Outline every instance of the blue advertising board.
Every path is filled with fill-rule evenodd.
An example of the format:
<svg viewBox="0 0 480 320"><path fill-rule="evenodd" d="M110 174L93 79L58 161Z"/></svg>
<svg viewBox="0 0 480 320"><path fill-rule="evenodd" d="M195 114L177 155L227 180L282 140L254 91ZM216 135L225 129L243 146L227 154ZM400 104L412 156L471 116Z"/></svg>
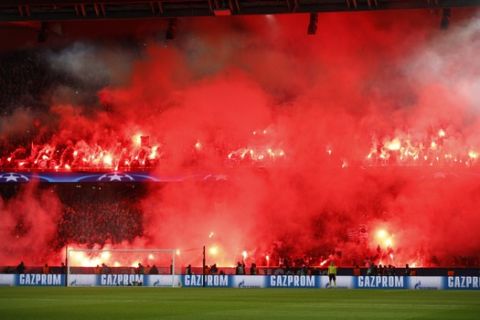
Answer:
<svg viewBox="0 0 480 320"><path fill-rule="evenodd" d="M205 282L205 287L232 287L232 280L233 276L227 275L185 275L181 277L183 287L203 287Z"/></svg>
<svg viewBox="0 0 480 320"><path fill-rule="evenodd" d="M480 276L452 276L448 277L444 277L443 280L443 289L452 290L479 290L480 288Z"/></svg>
<svg viewBox="0 0 480 320"><path fill-rule="evenodd" d="M409 284L408 277L400 276L359 276L355 277L354 284L354 288L382 289L405 289L409 288Z"/></svg>
<svg viewBox="0 0 480 320"><path fill-rule="evenodd" d="M69 286L137 286L160 287L204 287L205 280L205 287L230 288L305 288L330 289L334 287L338 289L400 289L423 290L480 290L480 276L454 276L450 277L430 276L414 276L410 277L402 276L337 276L336 284L328 282L328 276L292 275L266 275L262 276L240 275L205 275L204 279L202 275L149 275L127 274L103 274L99 275L87 274L69 274ZM0 285L17 286L65 286L65 275L59 274L0 274Z"/></svg>
<svg viewBox="0 0 480 320"><path fill-rule="evenodd" d="M147 285L145 281L147 277L142 274L100 274L102 275L97 275L96 280L96 285L99 286L140 286Z"/></svg>
<svg viewBox="0 0 480 320"><path fill-rule="evenodd" d="M61 274L31 274L28 273L24 274L15 274L15 285L18 286L65 286L65 275Z"/></svg>
<svg viewBox="0 0 480 320"><path fill-rule="evenodd" d="M321 288L320 280L320 276L302 275L272 275L267 277L267 283L266 287L273 288Z"/></svg>

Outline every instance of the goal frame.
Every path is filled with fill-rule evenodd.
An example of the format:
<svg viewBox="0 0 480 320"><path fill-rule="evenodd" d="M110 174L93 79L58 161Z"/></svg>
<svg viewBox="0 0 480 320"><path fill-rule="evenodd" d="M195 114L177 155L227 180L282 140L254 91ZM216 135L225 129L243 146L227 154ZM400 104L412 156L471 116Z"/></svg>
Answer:
<svg viewBox="0 0 480 320"><path fill-rule="evenodd" d="M66 251L66 260L65 258L66 266L66 283L68 287L69 279L71 274L70 269L71 266L69 262L70 260L70 256L71 252L83 252L89 254L101 254L105 252L114 253L135 253L133 252L142 253L171 253L172 268L171 266L172 287L176 287L175 280L176 275L175 272L175 258L177 249L148 249L144 248L138 249L91 249L71 248L67 246Z"/></svg>

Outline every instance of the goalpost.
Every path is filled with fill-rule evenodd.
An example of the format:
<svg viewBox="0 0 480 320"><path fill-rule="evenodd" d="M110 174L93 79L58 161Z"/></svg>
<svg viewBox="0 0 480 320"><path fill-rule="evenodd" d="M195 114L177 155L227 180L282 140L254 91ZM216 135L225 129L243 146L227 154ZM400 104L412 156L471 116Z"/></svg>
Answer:
<svg viewBox="0 0 480 320"><path fill-rule="evenodd" d="M177 249L84 249L67 247L66 252L66 268L67 286L76 285L69 280L74 277L79 278L98 275L112 275L121 279L130 277L131 279L134 275L145 276L163 276L156 278L169 279L168 286L175 287L177 286L176 280L175 261L177 253ZM128 284L118 284L121 285L144 285L144 283L133 283L129 282ZM153 286L165 286L165 282L160 283L157 279L159 285L155 284Z"/></svg>

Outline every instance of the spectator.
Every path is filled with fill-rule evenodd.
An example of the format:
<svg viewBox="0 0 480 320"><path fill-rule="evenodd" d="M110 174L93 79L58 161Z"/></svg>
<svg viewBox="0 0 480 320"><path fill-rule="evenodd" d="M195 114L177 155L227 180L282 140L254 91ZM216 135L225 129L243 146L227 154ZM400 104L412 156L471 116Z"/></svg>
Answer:
<svg viewBox="0 0 480 320"><path fill-rule="evenodd" d="M210 268L210 273L212 274L216 274L218 273L218 269L216 265L217 264L213 264Z"/></svg>
<svg viewBox="0 0 480 320"><path fill-rule="evenodd" d="M25 266L23 261L21 261L19 265L16 268L16 272L19 274L23 274L25 271Z"/></svg>
<svg viewBox="0 0 480 320"><path fill-rule="evenodd" d="M283 275L285 274L285 270L283 266L279 266L276 270L275 268L274 275Z"/></svg>
<svg viewBox="0 0 480 320"><path fill-rule="evenodd" d="M353 275L355 276L359 276L361 275L361 271L358 265L356 265L353 270Z"/></svg>
<svg viewBox="0 0 480 320"><path fill-rule="evenodd" d="M367 271L367 276L371 276L374 275L374 265L373 263L369 263L369 265Z"/></svg>
<svg viewBox="0 0 480 320"><path fill-rule="evenodd" d="M186 268L185 270L185 274L188 275L192 275L192 271L190 263Z"/></svg>
<svg viewBox="0 0 480 320"><path fill-rule="evenodd" d="M389 265L388 270L388 275L391 276L395 276L396 274L396 270L394 266L393 265Z"/></svg>
<svg viewBox="0 0 480 320"><path fill-rule="evenodd" d="M50 273L50 269L48 265L49 264L46 264L44 265L42 270L43 274L48 274Z"/></svg>
<svg viewBox="0 0 480 320"><path fill-rule="evenodd" d="M257 275L257 268L255 263L252 263L250 269L250 274L253 275Z"/></svg>
<svg viewBox="0 0 480 320"><path fill-rule="evenodd" d="M99 265L97 264L94 271L96 275L97 274L100 274L101 273L101 269Z"/></svg>
<svg viewBox="0 0 480 320"><path fill-rule="evenodd" d="M101 272L103 274L107 274L109 273L109 269L107 265L104 263L102 263L102 267Z"/></svg>
<svg viewBox="0 0 480 320"><path fill-rule="evenodd" d="M235 274L238 275L243 275L245 274L244 265L242 263L238 262L237 261L237 265L235 270Z"/></svg>
<svg viewBox="0 0 480 320"><path fill-rule="evenodd" d="M159 273L157 268L155 264L154 264L150 270L150 274L157 274Z"/></svg>
<svg viewBox="0 0 480 320"><path fill-rule="evenodd" d="M409 264L406 264L404 274L406 276L410 276L410 269Z"/></svg>
<svg viewBox="0 0 480 320"><path fill-rule="evenodd" d="M144 270L145 272L143 265L140 263L138 263L137 272L137 274L144 274Z"/></svg>
<svg viewBox="0 0 480 320"><path fill-rule="evenodd" d="M385 274L383 274L384 271L383 266L380 264L378 265L377 274L381 276Z"/></svg>
<svg viewBox="0 0 480 320"><path fill-rule="evenodd" d="M411 268L410 272L410 276L417 276L417 270L415 268Z"/></svg>

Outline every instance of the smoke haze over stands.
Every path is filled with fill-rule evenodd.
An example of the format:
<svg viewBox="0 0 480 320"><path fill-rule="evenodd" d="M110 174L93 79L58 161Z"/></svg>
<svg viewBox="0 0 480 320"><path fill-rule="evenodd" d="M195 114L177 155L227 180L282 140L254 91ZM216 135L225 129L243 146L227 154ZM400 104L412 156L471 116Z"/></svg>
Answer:
<svg viewBox="0 0 480 320"><path fill-rule="evenodd" d="M145 171L160 175L190 176L200 173L222 175L220 181L198 181L194 179L157 185L43 185L1 186L0 213L0 264L56 262L62 259L64 245L87 247L115 246L190 249L205 246L218 248L218 255L209 258L221 265L234 265L246 250L249 260L262 264L268 255L274 265L285 259L302 259L316 265L330 258L344 265L364 264L368 261L395 265L414 264L418 266L478 265L480 248L478 203L480 199L479 167L477 160L480 151L479 74L480 24L475 11L454 11L449 30L440 30L436 13L419 11L319 15L317 35L308 37L304 15L179 20L174 40L165 40L163 22L64 23L62 34L52 32L45 44L35 44L34 30L22 29L10 31L18 34L14 44L3 43L0 55L0 171ZM184 258L184 264L199 263L198 257ZM95 37L86 37L90 30L99 30ZM1 39L11 36L1 32Z"/></svg>

